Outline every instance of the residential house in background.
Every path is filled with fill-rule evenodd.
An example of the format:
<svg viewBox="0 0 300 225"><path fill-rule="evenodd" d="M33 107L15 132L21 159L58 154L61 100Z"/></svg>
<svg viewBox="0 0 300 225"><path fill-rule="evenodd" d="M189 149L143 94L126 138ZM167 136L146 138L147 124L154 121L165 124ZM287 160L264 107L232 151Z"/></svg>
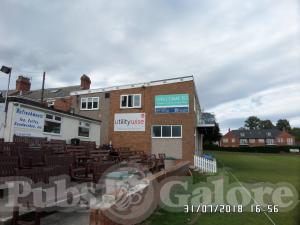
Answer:
<svg viewBox="0 0 300 225"><path fill-rule="evenodd" d="M264 146L282 146L291 145L289 146L295 145L295 140L294 136L290 134L286 131L284 130L282 131L278 129L274 128L270 129L248 130L230 130L222 137L220 143L221 147L232 147L247 146L251 147Z"/></svg>
<svg viewBox="0 0 300 225"><path fill-rule="evenodd" d="M60 110L68 112L72 111L71 104L72 106L72 100L70 94L70 92L81 90L86 90L90 88L91 80L87 75L82 75L80 79L81 80L80 85L71 86L54 88L48 88L44 89L43 99L43 103L49 107ZM16 86L14 90L10 90L8 94L9 96L22 98L38 102L41 102L42 93L42 89L31 90L31 82L29 78L23 75L19 75L16 81ZM0 91L3 98L5 95L6 91Z"/></svg>

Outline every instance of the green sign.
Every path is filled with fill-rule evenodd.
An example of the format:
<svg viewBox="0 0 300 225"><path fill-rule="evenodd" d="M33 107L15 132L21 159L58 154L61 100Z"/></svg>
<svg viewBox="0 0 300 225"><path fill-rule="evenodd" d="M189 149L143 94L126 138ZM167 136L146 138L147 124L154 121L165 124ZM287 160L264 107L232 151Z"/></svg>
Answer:
<svg viewBox="0 0 300 225"><path fill-rule="evenodd" d="M155 96L155 112L158 113L171 113L188 112L189 110L189 95L187 94L174 94L170 95L159 95Z"/></svg>

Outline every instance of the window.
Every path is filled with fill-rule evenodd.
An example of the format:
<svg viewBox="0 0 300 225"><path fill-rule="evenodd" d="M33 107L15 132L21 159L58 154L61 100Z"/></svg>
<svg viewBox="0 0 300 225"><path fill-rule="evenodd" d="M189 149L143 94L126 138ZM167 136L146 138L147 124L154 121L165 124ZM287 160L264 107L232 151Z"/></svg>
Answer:
<svg viewBox="0 0 300 225"><path fill-rule="evenodd" d="M223 138L223 143L228 143L228 138Z"/></svg>
<svg viewBox="0 0 300 225"><path fill-rule="evenodd" d="M249 143L253 143L251 144L255 143L255 139L249 139Z"/></svg>
<svg viewBox="0 0 300 225"><path fill-rule="evenodd" d="M241 138L242 137L245 137L245 133L241 132L243 133L240 133Z"/></svg>
<svg viewBox="0 0 300 225"><path fill-rule="evenodd" d="M54 106L54 102L56 101L53 100L48 100L47 103L48 107Z"/></svg>
<svg viewBox="0 0 300 225"><path fill-rule="evenodd" d="M264 139L259 139L258 142L260 143L264 143Z"/></svg>
<svg viewBox="0 0 300 225"><path fill-rule="evenodd" d="M180 125L154 125L152 128L152 137L155 138L181 138L182 136L182 126Z"/></svg>
<svg viewBox="0 0 300 225"><path fill-rule="evenodd" d="M267 132L267 136L270 137L271 136L271 132Z"/></svg>
<svg viewBox="0 0 300 225"><path fill-rule="evenodd" d="M61 117L59 116L54 115L50 114L46 114L46 116L44 126L44 132L49 133L56 134L60 134L61 128Z"/></svg>
<svg viewBox="0 0 300 225"><path fill-rule="evenodd" d="M153 126L152 131L152 136L155 137L161 137L161 126Z"/></svg>
<svg viewBox="0 0 300 225"><path fill-rule="evenodd" d="M240 145L248 145L248 140L246 139L240 139Z"/></svg>
<svg viewBox="0 0 300 225"><path fill-rule="evenodd" d="M81 110L95 110L99 109L99 97L88 97L84 98L81 98Z"/></svg>
<svg viewBox="0 0 300 225"><path fill-rule="evenodd" d="M293 145L293 138L287 138L287 144L289 145Z"/></svg>
<svg viewBox="0 0 300 225"><path fill-rule="evenodd" d="M162 137L171 137L172 136L171 131L171 126L162 126Z"/></svg>
<svg viewBox="0 0 300 225"><path fill-rule="evenodd" d="M181 137L181 126L172 126L172 137Z"/></svg>
<svg viewBox="0 0 300 225"><path fill-rule="evenodd" d="M120 98L120 108L141 108L141 94L131 94L127 95L121 95Z"/></svg>
<svg viewBox="0 0 300 225"><path fill-rule="evenodd" d="M235 138L232 138L231 141L233 143L235 143Z"/></svg>
<svg viewBox="0 0 300 225"><path fill-rule="evenodd" d="M266 139L266 144L269 145L273 145L274 143L274 139Z"/></svg>
<svg viewBox="0 0 300 225"><path fill-rule="evenodd" d="M78 135L80 137L89 137L90 129L90 124L85 122L79 122Z"/></svg>

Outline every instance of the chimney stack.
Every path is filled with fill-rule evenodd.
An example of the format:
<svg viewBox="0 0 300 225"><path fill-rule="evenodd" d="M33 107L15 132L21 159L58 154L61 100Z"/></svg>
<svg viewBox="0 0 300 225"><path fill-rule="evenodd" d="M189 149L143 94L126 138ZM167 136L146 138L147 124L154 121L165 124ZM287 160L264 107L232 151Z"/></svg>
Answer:
<svg viewBox="0 0 300 225"><path fill-rule="evenodd" d="M91 80L90 79L87 75L83 74L80 79L81 81L80 87L83 91L84 90L90 89Z"/></svg>
<svg viewBox="0 0 300 225"><path fill-rule="evenodd" d="M20 75L16 81L16 90L20 92L25 92L30 91L31 85L30 79L22 75Z"/></svg>
<svg viewBox="0 0 300 225"><path fill-rule="evenodd" d="M230 130L232 129L228 128L228 132L232 131Z"/></svg>

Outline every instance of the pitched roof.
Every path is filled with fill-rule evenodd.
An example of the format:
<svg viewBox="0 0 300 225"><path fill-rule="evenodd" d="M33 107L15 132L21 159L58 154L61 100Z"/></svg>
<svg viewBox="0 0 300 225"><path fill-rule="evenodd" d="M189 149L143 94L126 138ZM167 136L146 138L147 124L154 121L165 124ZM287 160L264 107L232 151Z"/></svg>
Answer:
<svg viewBox="0 0 300 225"><path fill-rule="evenodd" d="M64 98L65 97L70 96L70 92L77 91L81 90L80 85L75 85L77 86L71 86L54 88L50 88L44 89L44 99ZM36 100L36 101L41 99L42 89L37 89L39 90L34 90L27 92L22 93L22 95L19 94L21 93L15 90L10 90L9 93L10 96L16 96L28 99ZM4 94L3 97L5 96Z"/></svg>
<svg viewBox="0 0 300 225"><path fill-rule="evenodd" d="M254 139L264 139L271 138L275 138L282 132L278 129L274 128L270 129L266 129L252 130L233 130L231 131L235 136L239 138Z"/></svg>

